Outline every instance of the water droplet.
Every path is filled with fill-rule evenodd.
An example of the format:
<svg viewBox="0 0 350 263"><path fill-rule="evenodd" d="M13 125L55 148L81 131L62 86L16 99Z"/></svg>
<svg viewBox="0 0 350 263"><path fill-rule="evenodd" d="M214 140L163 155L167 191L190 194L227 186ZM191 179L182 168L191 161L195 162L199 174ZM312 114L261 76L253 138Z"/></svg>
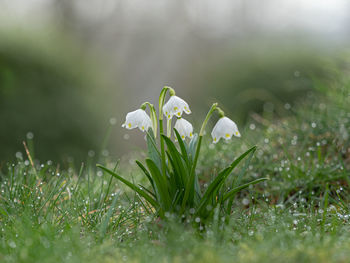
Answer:
<svg viewBox="0 0 350 263"><path fill-rule="evenodd" d="M16 152L15 156L16 156L17 159L21 159L22 161L23 157L23 154L20 152Z"/></svg>
<svg viewBox="0 0 350 263"><path fill-rule="evenodd" d="M246 206L249 205L250 201L249 199L245 198L242 199L242 204Z"/></svg>
<svg viewBox="0 0 350 263"><path fill-rule="evenodd" d="M111 125L116 125L117 121L115 117L113 117L109 119L110 126Z"/></svg>
<svg viewBox="0 0 350 263"><path fill-rule="evenodd" d="M32 132L28 132L26 135L27 139L32 140L34 138L34 134Z"/></svg>
<svg viewBox="0 0 350 263"><path fill-rule="evenodd" d="M10 240L8 243L8 245L12 248L16 248L16 243L14 241Z"/></svg>

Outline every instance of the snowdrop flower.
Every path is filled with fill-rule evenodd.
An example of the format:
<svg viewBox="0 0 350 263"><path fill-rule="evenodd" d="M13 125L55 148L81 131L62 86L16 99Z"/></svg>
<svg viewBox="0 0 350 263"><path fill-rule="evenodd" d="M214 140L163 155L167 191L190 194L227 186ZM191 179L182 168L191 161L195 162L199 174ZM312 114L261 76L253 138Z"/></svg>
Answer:
<svg viewBox="0 0 350 263"><path fill-rule="evenodd" d="M193 136L193 128L192 124L188 121L182 118L178 118L176 122L174 127L178 132L183 140L187 137L192 138Z"/></svg>
<svg viewBox="0 0 350 263"><path fill-rule="evenodd" d="M147 131L151 126L152 128L152 123L150 118L144 109L138 109L137 110L130 112L126 115L126 120L122 127L129 129L139 128L142 131Z"/></svg>
<svg viewBox="0 0 350 263"><path fill-rule="evenodd" d="M230 119L226 117L221 117L214 127L211 134L213 139L213 143L217 143L220 139L221 138L227 140L231 139L232 135L236 136L237 137L241 137L236 124Z"/></svg>
<svg viewBox="0 0 350 263"><path fill-rule="evenodd" d="M191 112L187 103L182 99L175 95L171 96L167 103L163 106L163 112L165 116L169 119L170 119L174 116L181 117L183 112L183 111L188 114L192 113Z"/></svg>

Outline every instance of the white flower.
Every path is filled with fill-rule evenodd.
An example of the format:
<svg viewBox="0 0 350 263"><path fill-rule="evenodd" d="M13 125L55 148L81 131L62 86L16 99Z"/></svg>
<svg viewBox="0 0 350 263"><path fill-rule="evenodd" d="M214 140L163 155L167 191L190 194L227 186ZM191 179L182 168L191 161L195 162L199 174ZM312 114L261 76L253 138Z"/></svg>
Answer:
<svg viewBox="0 0 350 263"><path fill-rule="evenodd" d="M174 127L178 132L183 140L187 137L192 138L193 136L193 127L191 123L186 120L182 118L178 118L176 122Z"/></svg>
<svg viewBox="0 0 350 263"><path fill-rule="evenodd" d="M191 112L187 103L182 99L175 95L171 96L167 103L163 106L163 112L165 116L169 119L170 119L174 116L181 117L183 112L183 111L188 114L192 113Z"/></svg>
<svg viewBox="0 0 350 263"><path fill-rule="evenodd" d="M146 112L142 109L139 109L128 113L126 116L126 120L122 127L124 127L128 129L133 129L138 127L141 131L147 131L151 126L152 128L152 123L150 118Z"/></svg>
<svg viewBox="0 0 350 263"><path fill-rule="evenodd" d="M221 138L225 138L223 139L227 140L231 139L232 135L236 136L237 137L241 137L236 124L230 119L226 117L221 117L214 127L211 133L213 139L213 143L217 143L220 139Z"/></svg>

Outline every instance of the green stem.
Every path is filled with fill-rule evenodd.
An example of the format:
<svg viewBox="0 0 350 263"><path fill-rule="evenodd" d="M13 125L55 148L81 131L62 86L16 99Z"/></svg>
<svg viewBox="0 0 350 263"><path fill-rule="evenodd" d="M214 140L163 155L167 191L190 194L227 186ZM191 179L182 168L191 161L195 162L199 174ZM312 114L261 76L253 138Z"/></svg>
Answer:
<svg viewBox="0 0 350 263"><path fill-rule="evenodd" d="M167 137L171 138L171 127L172 121L173 120L169 119L167 121Z"/></svg>
<svg viewBox="0 0 350 263"><path fill-rule="evenodd" d="M152 123L152 128L154 135L155 138L157 138L157 115L155 110L154 105L148 102L144 102L140 107L141 109L146 110L147 105L149 108L151 121Z"/></svg>
<svg viewBox="0 0 350 263"><path fill-rule="evenodd" d="M207 114L207 115L201 127L200 131L199 136L203 136L205 131L205 127L206 127L208 121L215 110L218 109L221 111L222 110L217 107L218 103L214 103L211 107Z"/></svg>
<svg viewBox="0 0 350 263"><path fill-rule="evenodd" d="M166 94L169 90L169 94L172 96L175 95L175 91L170 87L166 86L165 85L161 92L159 98L159 121L160 135L161 153L162 173L165 177L166 175L166 164L165 157L164 140L161 135L164 134L163 125L163 108L165 100Z"/></svg>
<svg viewBox="0 0 350 263"><path fill-rule="evenodd" d="M194 194L193 185L194 187L195 172L197 163L199 156L201 145L202 140L207 123L211 116L217 108L218 103L214 103L211 107L207 114L207 115L202 125L199 135L198 144L197 142L196 150L192 167L191 166L190 176L188 182L187 182L183 200L182 203L181 212L182 214L186 206L187 201L190 196L191 193Z"/></svg>
<svg viewBox="0 0 350 263"><path fill-rule="evenodd" d="M163 119L159 119L160 136L161 153L161 162L162 173L165 177L166 175L166 170L165 153L164 144L164 140L161 135L163 134Z"/></svg>

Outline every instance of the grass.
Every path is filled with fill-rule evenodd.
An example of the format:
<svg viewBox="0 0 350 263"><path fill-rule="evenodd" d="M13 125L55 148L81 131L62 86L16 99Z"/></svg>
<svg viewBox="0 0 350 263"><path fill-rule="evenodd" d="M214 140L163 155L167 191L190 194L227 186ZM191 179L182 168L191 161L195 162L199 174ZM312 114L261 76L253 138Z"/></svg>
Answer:
<svg viewBox="0 0 350 263"><path fill-rule="evenodd" d="M16 162L1 167L0 204L0 262L7 262L233 262L347 262L350 256L349 165L350 158L349 131L349 83L345 82L329 85L325 88L318 83L322 95L313 95L296 105L285 107L290 112L282 119L274 119L268 111L261 115L254 115L244 131L242 140L214 145L207 143L202 149L203 155L199 161L197 169L201 175L200 183L225 166L251 145L258 144L258 150L252 159L242 183L267 176L269 180L240 192L234 199L232 213L228 220L217 213L204 231L200 232L189 223L182 223L170 214L165 221L153 216L151 211L145 209L144 201L110 175L96 168L94 164L84 165L77 170L72 167L62 170L56 164L35 162L34 168L27 158L18 157ZM106 166L124 176L132 182L146 184L145 179L140 177L140 172L133 166L108 162ZM244 167L242 163L236 171L237 176Z"/></svg>

